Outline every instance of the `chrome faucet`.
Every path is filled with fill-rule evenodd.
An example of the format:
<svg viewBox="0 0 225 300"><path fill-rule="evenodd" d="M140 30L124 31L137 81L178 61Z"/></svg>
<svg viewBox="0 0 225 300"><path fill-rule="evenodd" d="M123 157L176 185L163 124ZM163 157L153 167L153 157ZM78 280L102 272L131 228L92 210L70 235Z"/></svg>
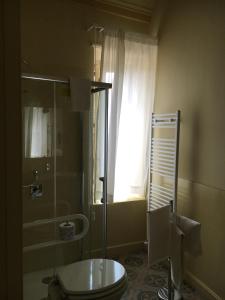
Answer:
<svg viewBox="0 0 225 300"><path fill-rule="evenodd" d="M38 183L38 171L39 170L35 169L34 168L33 173L34 180L30 187L30 194L32 197L32 199L38 198L42 196L43 195L42 190L42 184Z"/></svg>
<svg viewBox="0 0 225 300"><path fill-rule="evenodd" d="M34 169L32 173L33 173L33 183L28 185L24 185L23 187L25 188L29 188L30 190L30 194L33 200L34 199L41 197L43 194L42 188L42 184L38 183L38 170L36 169Z"/></svg>

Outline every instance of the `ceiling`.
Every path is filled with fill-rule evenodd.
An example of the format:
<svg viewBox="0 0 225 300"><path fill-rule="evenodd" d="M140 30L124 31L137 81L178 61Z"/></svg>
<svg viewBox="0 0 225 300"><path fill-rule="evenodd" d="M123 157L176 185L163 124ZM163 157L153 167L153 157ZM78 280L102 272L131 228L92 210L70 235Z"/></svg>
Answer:
<svg viewBox="0 0 225 300"><path fill-rule="evenodd" d="M124 17L130 19L135 20L140 22L149 23L151 19L153 9L154 9L157 0L76 0L76 1L81 3L90 5L100 10L116 15Z"/></svg>
<svg viewBox="0 0 225 300"><path fill-rule="evenodd" d="M101 6L100 8L112 13L121 15L121 16L147 23L149 23L151 18L152 12L155 6L157 0L94 0L95 3Z"/></svg>
<svg viewBox="0 0 225 300"><path fill-rule="evenodd" d="M139 13L142 13L147 15L151 14L151 12L155 4L155 1L157 0L122 0L124 1L118 0L104 0L104 2L111 5L129 10L135 11Z"/></svg>

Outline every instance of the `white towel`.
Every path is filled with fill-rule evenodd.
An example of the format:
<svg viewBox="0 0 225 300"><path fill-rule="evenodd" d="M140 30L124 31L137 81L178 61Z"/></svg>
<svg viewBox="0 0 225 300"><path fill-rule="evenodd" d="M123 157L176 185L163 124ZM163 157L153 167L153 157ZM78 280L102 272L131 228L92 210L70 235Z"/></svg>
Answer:
<svg viewBox="0 0 225 300"><path fill-rule="evenodd" d="M172 277L172 281L178 292L180 292L181 287L183 279L183 243L184 235L182 231L176 226L176 224L171 223L171 233L170 248L170 252L172 267L172 271L171 275Z"/></svg>
<svg viewBox="0 0 225 300"><path fill-rule="evenodd" d="M201 226L200 223L186 217L174 214L172 219L171 228L170 250L170 254L172 263L172 280L179 294L180 292L181 286L183 279L183 252L186 251L191 254L195 256L201 254L201 249L200 230Z"/></svg>
<svg viewBox="0 0 225 300"><path fill-rule="evenodd" d="M72 107L72 111L79 112L81 112L86 111L90 109L90 105L91 87L91 81L87 79L82 79L74 77L73 77L71 78L70 79L70 91Z"/></svg>
<svg viewBox="0 0 225 300"><path fill-rule="evenodd" d="M148 238L148 258L149 264L152 264L156 262L166 258L169 254L169 248L170 226L170 212L171 206L169 205L149 212L148 215L148 234L147 232Z"/></svg>
<svg viewBox="0 0 225 300"><path fill-rule="evenodd" d="M200 223L184 216L178 216L177 214L176 219L176 223L177 225L181 230L184 234L184 251L186 251L190 254L194 256L199 256L202 252L201 239L200 235L201 225Z"/></svg>

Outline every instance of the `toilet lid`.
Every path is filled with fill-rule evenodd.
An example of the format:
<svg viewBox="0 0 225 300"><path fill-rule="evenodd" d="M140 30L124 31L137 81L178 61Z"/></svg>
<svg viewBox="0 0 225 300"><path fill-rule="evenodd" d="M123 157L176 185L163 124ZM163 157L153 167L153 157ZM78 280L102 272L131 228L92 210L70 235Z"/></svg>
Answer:
<svg viewBox="0 0 225 300"><path fill-rule="evenodd" d="M57 271L57 276L60 282L61 286L63 290L66 294L87 294L99 292L114 287L118 284L124 279L126 272L123 266L119 263L115 261L107 259L90 259L71 264L63 267L60 267Z"/></svg>

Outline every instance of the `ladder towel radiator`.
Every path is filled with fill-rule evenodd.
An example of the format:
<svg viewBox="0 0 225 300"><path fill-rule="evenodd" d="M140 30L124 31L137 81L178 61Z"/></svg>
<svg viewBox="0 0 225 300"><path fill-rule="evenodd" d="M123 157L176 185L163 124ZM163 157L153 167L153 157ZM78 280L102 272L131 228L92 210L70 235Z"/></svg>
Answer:
<svg viewBox="0 0 225 300"><path fill-rule="evenodd" d="M170 212L176 214L177 210L177 195L178 173L179 136L180 130L180 112L179 109L176 113L160 114L152 113L150 148L149 171L149 178L147 206L147 220L148 226L147 230L148 248L148 257L150 257L151 251L151 232L150 228L151 220L151 214L154 219L154 212L163 208L170 206ZM172 300L173 296L173 289L171 279L171 261L168 257L170 265L168 276L168 289L163 288L159 290L158 295L160 299L167 299Z"/></svg>

